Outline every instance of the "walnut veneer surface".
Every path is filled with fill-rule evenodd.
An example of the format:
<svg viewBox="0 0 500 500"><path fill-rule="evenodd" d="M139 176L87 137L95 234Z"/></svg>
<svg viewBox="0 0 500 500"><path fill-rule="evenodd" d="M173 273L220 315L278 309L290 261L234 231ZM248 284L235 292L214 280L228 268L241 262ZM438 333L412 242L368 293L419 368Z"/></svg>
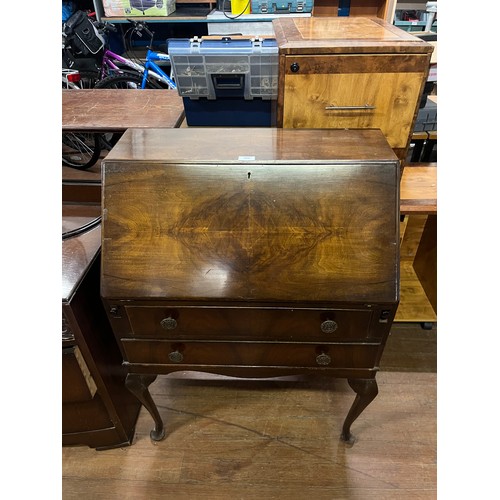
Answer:
<svg viewBox="0 0 500 500"><path fill-rule="evenodd" d="M399 298L399 163L380 131L307 130L273 129L183 128L166 130L128 130L103 162L103 254L101 292L128 371L127 385L156 420L152 439L162 439L166 431L147 389L158 373L186 370L205 371L237 376L268 376L315 371L348 379L357 396L344 424L341 438L351 442L350 425L377 394L375 375Z"/></svg>

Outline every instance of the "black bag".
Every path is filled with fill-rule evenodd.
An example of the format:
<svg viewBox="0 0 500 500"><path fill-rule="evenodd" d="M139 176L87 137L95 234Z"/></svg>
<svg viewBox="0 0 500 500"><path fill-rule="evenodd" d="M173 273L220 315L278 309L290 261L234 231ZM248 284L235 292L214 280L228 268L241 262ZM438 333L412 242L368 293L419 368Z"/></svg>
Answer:
<svg viewBox="0 0 500 500"><path fill-rule="evenodd" d="M96 54L104 47L105 41L103 37L84 11L78 10L66 21L64 31L74 48L83 55Z"/></svg>

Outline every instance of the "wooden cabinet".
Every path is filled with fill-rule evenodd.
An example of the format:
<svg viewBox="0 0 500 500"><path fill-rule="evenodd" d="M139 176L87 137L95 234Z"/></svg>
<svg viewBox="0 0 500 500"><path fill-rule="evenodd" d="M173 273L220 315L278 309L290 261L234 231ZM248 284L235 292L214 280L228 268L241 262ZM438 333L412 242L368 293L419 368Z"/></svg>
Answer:
<svg viewBox="0 0 500 500"><path fill-rule="evenodd" d="M89 205L63 204L63 233L68 237L63 239L62 258L62 446L83 445L99 449L129 445L132 439L140 405L125 388L125 372L121 365L122 360L99 295L101 231L99 222L100 206Z"/></svg>
<svg viewBox="0 0 500 500"><path fill-rule="evenodd" d="M280 57L277 123L279 127L292 128L333 128L344 129L379 128L400 160L405 161L422 91L428 74L432 46L413 36L379 19L357 18L282 18L273 21Z"/></svg>
<svg viewBox="0 0 500 500"><path fill-rule="evenodd" d="M351 441L350 425L377 394L376 373L399 300L399 163L380 130L312 130L273 128L200 128L128 130L103 162L103 252L101 293L128 372L127 385L156 420L152 439L161 440L165 433L162 418L147 388L157 375L182 369L245 377L263 377L305 373L347 378L357 396L342 429L343 440Z"/></svg>
<svg viewBox="0 0 500 500"><path fill-rule="evenodd" d="M392 17L393 17L396 5L396 0L350 0L349 4L349 16L377 17L392 23ZM329 17L338 15L339 10L339 6L342 2L338 0L314 0L314 16L325 16Z"/></svg>

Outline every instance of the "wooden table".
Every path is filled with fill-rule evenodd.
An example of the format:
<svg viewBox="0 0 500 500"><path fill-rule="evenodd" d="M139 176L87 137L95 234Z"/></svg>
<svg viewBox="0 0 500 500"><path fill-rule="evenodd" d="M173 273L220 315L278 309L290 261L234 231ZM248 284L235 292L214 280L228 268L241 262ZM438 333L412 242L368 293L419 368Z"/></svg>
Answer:
<svg viewBox="0 0 500 500"><path fill-rule="evenodd" d="M401 224L401 299L395 321L402 322L419 322L426 328L437 321L437 163L407 163L404 169L400 189L400 206L401 214L405 216Z"/></svg>
<svg viewBox="0 0 500 500"><path fill-rule="evenodd" d="M86 89L82 90L62 90L62 132L70 132L74 131L100 133L120 133L129 128L172 128L179 127L184 118L184 108L182 99L175 91L146 89L142 90L114 89ZM62 179L62 199L67 202L100 203L101 191L100 159L90 170L81 171L73 168L63 166Z"/></svg>
<svg viewBox="0 0 500 500"><path fill-rule="evenodd" d="M108 132L123 132L129 128L172 128L179 127L184 118L184 108L182 99L175 91L160 89L143 89L139 90L127 89L94 89L68 90L62 89L62 132L77 131L88 131L101 133Z"/></svg>
<svg viewBox="0 0 500 500"><path fill-rule="evenodd" d="M437 163L420 163L416 164L408 163L405 167L402 177L400 189L400 206L401 214L418 214L435 215L437 212Z"/></svg>
<svg viewBox="0 0 500 500"><path fill-rule="evenodd" d="M341 438L352 443L350 426L377 394L376 372L399 300L399 162L380 130L317 130L270 128L214 128L143 130L129 129L103 162L103 233L101 294L128 371L127 385L151 414L156 424L150 436L157 441L164 436L163 420L147 388L158 375L180 370L210 372L241 377L264 377L306 373L347 378L357 396L344 422Z"/></svg>

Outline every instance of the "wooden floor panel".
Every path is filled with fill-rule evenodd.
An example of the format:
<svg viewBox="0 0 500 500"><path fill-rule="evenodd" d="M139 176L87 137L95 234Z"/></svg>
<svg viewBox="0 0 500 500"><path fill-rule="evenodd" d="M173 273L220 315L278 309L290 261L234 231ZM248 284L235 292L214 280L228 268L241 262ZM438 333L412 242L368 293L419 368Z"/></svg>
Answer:
<svg viewBox="0 0 500 500"><path fill-rule="evenodd" d="M86 447L62 448L63 500L86 498L99 499L240 499L348 499L430 499L436 497L436 372L399 372L383 371L378 374L379 395L353 425L352 430L358 440L352 448L339 441L342 422L355 396L346 381L317 377L287 377L269 380L243 380L207 374L178 373L159 377L150 388L165 423L167 435L162 442L152 442L148 436L153 422L148 413L141 409L133 446L105 451L96 451Z"/></svg>

